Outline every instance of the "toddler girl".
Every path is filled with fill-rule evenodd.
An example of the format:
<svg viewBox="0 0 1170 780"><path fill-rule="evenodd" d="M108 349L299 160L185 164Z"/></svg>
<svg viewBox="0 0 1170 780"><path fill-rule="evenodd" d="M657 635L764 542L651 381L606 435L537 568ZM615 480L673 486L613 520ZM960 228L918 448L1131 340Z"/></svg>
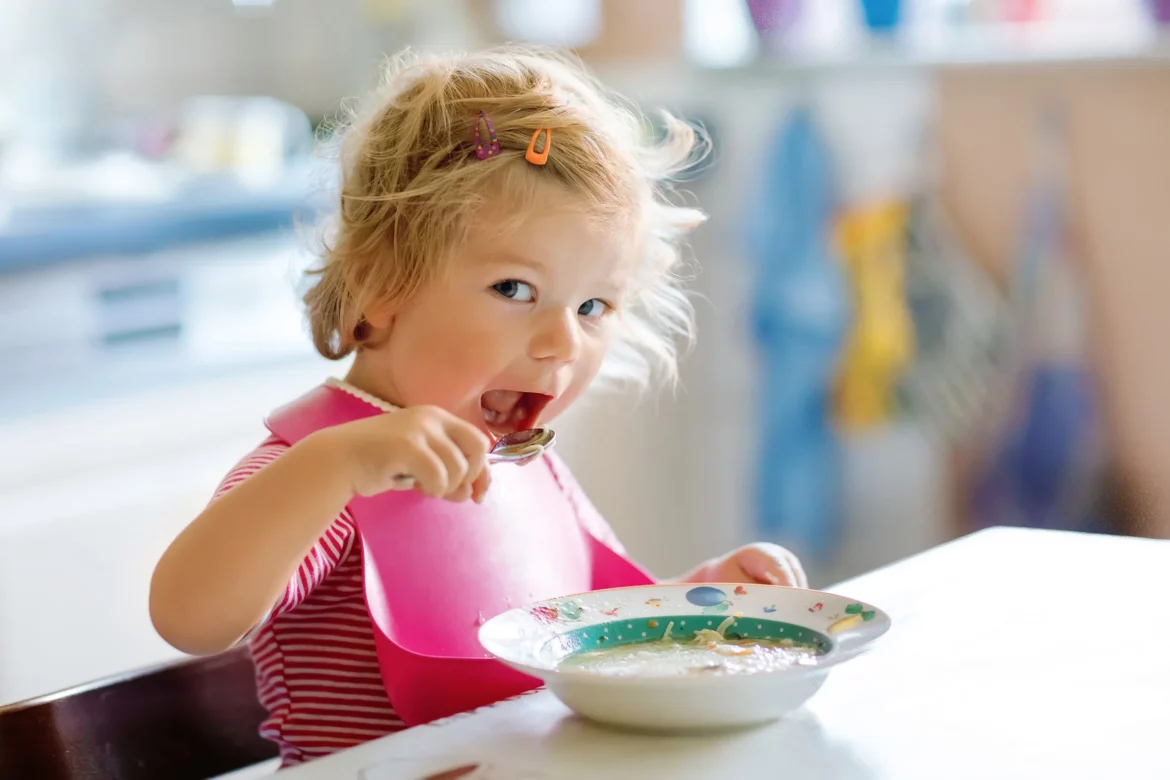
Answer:
<svg viewBox="0 0 1170 780"><path fill-rule="evenodd" d="M681 240L702 214L670 203L662 196L670 176L694 158L697 137L689 127L667 116L665 139L650 143L644 123L567 58L509 48L472 56L395 62L367 112L357 117L343 138L339 223L306 300L315 346L328 359L355 355L346 378L317 388L268 417L269 437L229 472L209 506L174 541L154 570L150 608L161 637L188 654L215 654L247 639L256 663L259 695L269 714L261 732L279 744L284 765L299 763L406 727L521 693L537 683L487 658L474 639L482 620L523 603L596 588L649 583L554 454L526 466L485 467L485 455L498 436L548 423L575 402L603 371L630 379L676 378L674 337L690 335L690 310L675 275ZM686 580L805 585L794 556L773 545L752 545L699 566ZM402 475L413 477L414 490L395 490Z"/></svg>

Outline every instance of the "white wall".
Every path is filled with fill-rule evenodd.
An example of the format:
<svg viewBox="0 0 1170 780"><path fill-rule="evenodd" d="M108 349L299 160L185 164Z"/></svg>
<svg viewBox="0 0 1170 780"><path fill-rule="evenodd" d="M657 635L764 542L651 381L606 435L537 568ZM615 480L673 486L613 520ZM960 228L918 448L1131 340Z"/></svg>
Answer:
<svg viewBox="0 0 1170 780"><path fill-rule="evenodd" d="M0 705L178 656L153 633L147 609L150 573L166 545L204 505L218 482L235 461L264 438L263 415L300 390L310 388L326 374L321 362L313 360L219 380L197 382L168 392L127 393L124 397L0 424L0 636Z"/></svg>

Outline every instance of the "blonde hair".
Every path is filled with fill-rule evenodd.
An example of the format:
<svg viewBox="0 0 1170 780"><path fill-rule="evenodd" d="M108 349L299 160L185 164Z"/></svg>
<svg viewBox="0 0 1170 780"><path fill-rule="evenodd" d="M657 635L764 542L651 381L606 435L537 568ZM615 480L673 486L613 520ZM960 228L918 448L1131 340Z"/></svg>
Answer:
<svg viewBox="0 0 1170 780"><path fill-rule="evenodd" d="M656 142L647 140L650 129L643 117L599 84L579 63L565 56L533 49L509 47L457 57L422 57L407 53L388 62L381 85L366 109L351 116L340 134L340 209L320 267L309 272L315 283L304 297L315 347L325 358L340 359L362 344L363 313L374 307L401 303L444 270L450 251L462 242L476 209L486 201L489 188L503 188L511 196L530 199L540 177L551 177L565 187L591 214L634 231L640 251L614 342L602 373L608 378L646 383L653 375L677 381L678 341L693 341L693 310L683 290L680 271L684 236L705 218L700 211L672 203L670 182L706 150L705 138L690 125L664 114L665 135ZM481 110L493 121L501 149L498 159L477 160L472 138ZM552 144L547 164L538 168L523 159L535 128L550 128Z"/></svg>

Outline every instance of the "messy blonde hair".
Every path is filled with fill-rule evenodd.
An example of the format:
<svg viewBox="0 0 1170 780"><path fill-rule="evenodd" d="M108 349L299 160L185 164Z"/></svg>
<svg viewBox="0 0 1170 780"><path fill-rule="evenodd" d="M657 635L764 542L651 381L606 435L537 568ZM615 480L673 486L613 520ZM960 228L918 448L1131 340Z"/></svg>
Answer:
<svg viewBox="0 0 1170 780"><path fill-rule="evenodd" d="M463 242L473 215L493 188L530 204L538 179L552 176L592 214L608 224L631 229L639 254L626 303L618 315L618 334L602 372L608 378L646 383L655 374L673 383L677 378L678 341L693 341L693 309L682 289L682 239L705 218L700 211L672 203L670 182L705 151L705 141L692 126L664 114L664 133L657 142L646 140L651 131L644 118L606 90L571 58L533 49L509 47L473 55L440 58L403 54L388 63L381 86L365 109L350 116L340 134L340 210L320 266L309 272L316 282L304 296L315 347L325 358L340 359L362 344L364 311L400 304L445 270L446 258ZM492 119L501 149L498 159L477 160L472 139L480 110ZM547 164L538 168L525 161L525 153L535 128L550 128L552 144Z"/></svg>

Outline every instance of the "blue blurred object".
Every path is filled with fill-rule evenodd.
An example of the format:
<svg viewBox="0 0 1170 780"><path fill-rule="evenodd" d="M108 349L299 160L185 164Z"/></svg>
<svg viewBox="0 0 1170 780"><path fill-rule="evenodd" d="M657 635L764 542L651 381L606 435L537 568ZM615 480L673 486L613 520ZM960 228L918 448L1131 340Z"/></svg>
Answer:
<svg viewBox="0 0 1170 780"><path fill-rule="evenodd" d="M861 0L863 14L867 27L874 33L885 33L895 30L901 22L902 4L901 0Z"/></svg>
<svg viewBox="0 0 1170 780"><path fill-rule="evenodd" d="M1050 364L1035 367L1021 400L1020 414L1014 418L993 462L976 486L973 504L980 527L1000 525L1093 532L1110 530L1095 513L1094 486L1084 479L1098 420L1092 380L1082 366Z"/></svg>
<svg viewBox="0 0 1170 780"><path fill-rule="evenodd" d="M759 351L761 448L757 487L757 521L764 536L780 539L804 555L823 558L833 553L838 537L840 506L840 452L830 419L829 391L850 318L846 280L829 246L836 203L830 154L808 110L794 110L764 161L764 185L749 230L749 249L755 265L754 334Z"/></svg>
<svg viewBox="0 0 1170 780"><path fill-rule="evenodd" d="M1015 270L1014 290L1016 317L1020 326L1014 374L1008 376L1009 411L991 447L989 457L975 483L972 504L977 526L1003 525L1099 532L1111 530L1097 513L1104 474L1103 425L1087 348L1087 309L1080 282L1072 261L1067 198L1065 124L1061 113L1043 113L1038 131L1037 171L1028 202L1023 239Z"/></svg>

